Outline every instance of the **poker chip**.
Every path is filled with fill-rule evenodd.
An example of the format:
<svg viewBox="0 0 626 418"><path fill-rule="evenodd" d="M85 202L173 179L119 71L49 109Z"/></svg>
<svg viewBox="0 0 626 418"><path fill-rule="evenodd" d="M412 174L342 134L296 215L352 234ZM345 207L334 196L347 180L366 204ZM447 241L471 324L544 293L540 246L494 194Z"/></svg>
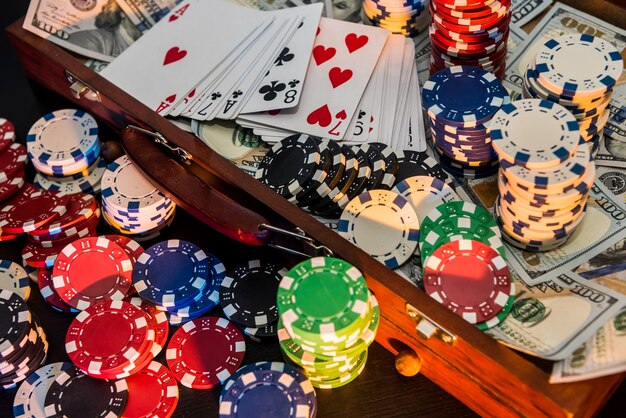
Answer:
<svg viewBox="0 0 626 418"><path fill-rule="evenodd" d="M414 209L421 223L429 212L441 204L447 202L460 200L455 191L443 181L437 178L426 176L414 176L406 179L395 185L392 191L405 198Z"/></svg>
<svg viewBox="0 0 626 418"><path fill-rule="evenodd" d="M178 240L168 240L156 244L148 248L138 258L132 273L133 285L142 298L160 306L169 307L175 307L191 301L208 285L209 261L207 254L194 244L186 241Z"/></svg>
<svg viewBox="0 0 626 418"><path fill-rule="evenodd" d="M59 296L69 305L79 310L83 310L98 302L105 300L121 300L126 296L132 282L133 265L126 251L113 242L103 237L88 237L79 239L65 246L55 261L52 280Z"/></svg>
<svg viewBox="0 0 626 418"><path fill-rule="evenodd" d="M0 118L0 153L7 149L10 145L14 143L15 137L15 130L13 124L8 120L4 118Z"/></svg>
<svg viewBox="0 0 626 418"><path fill-rule="evenodd" d="M4 182L0 183L0 202L6 201L15 195L22 190L26 185L24 172L17 172L13 178ZM7 234L4 230L1 234L7 237L16 236L12 234Z"/></svg>
<svg viewBox="0 0 626 418"><path fill-rule="evenodd" d="M261 327L278 320L278 315L276 307L276 293L280 281L287 271L285 267L263 260L252 260L228 270L221 284L219 292L220 304L225 315L232 321L240 325L254 327Z"/></svg>
<svg viewBox="0 0 626 418"><path fill-rule="evenodd" d="M48 230L47 225L38 230L32 231L27 234L28 240L39 245L48 247L52 246L56 246L69 243L76 239L87 236L86 233L90 236L96 235L96 229L99 223L101 210L97 207L88 218L84 219L84 216L79 213L75 216L83 219L78 219L78 222L63 228L55 228ZM71 223L75 221L72 216L65 217L65 215L53 223L58 225L62 218L65 222ZM90 212L87 208L83 213ZM47 233L49 231L54 233Z"/></svg>
<svg viewBox="0 0 626 418"><path fill-rule="evenodd" d="M70 416L89 416L98 417L121 416L128 401L128 388L125 380L119 380L115 381L109 380L95 379L85 374L76 367L71 367L60 374L51 384L45 397L44 410L47 417L60 418Z"/></svg>
<svg viewBox="0 0 626 418"><path fill-rule="evenodd" d="M104 159L99 157L91 166L87 168L87 173L82 172L71 176L60 177L58 176L50 176L40 173L36 173L34 180L34 184L38 187L45 190L54 190L65 193L88 193L95 194L100 193L101 189L100 181L108 165Z"/></svg>
<svg viewBox="0 0 626 418"><path fill-rule="evenodd" d="M167 365L178 381L184 386L195 389L209 389L224 382L228 377L238 369L242 362L246 350L244 337L235 325L226 319L212 316L205 316L186 323L175 332L169 342L166 353ZM211 351L205 348L211 346Z"/></svg>
<svg viewBox="0 0 626 418"><path fill-rule="evenodd" d="M410 1L398 0L364 0L361 12L362 21L367 24L384 28L395 34L399 34L412 37L424 31L428 24L430 17L426 7L429 1L424 0L414 0Z"/></svg>
<svg viewBox="0 0 626 418"><path fill-rule="evenodd" d="M253 341L258 342L273 341L277 339L278 326L278 321L266 324L260 327L240 327L240 328L244 335L248 337Z"/></svg>
<svg viewBox="0 0 626 418"><path fill-rule="evenodd" d="M52 280L52 272L48 269L43 268L38 270L37 283L41 294L44 300L54 309L63 312L75 313L79 311L66 303L59 295L54 287Z"/></svg>
<svg viewBox="0 0 626 418"><path fill-rule="evenodd" d="M0 329L3 333L0 333L0 357L6 358L13 354L30 328L31 320L31 315L25 302L19 295L9 290L4 289L0 291L0 311L3 315L0 315Z"/></svg>
<svg viewBox="0 0 626 418"><path fill-rule="evenodd" d="M88 194L81 193L79 194L72 194L67 196L66 211L60 218L53 222L47 224L43 227L30 232L29 235L54 235L86 220L93 216L98 208L98 204L95 198Z"/></svg>
<svg viewBox="0 0 626 418"><path fill-rule="evenodd" d="M18 234L33 231L47 224L65 214L66 212L67 197L54 192L40 191L29 193L23 189L21 193L16 196L0 210L0 228L5 232L11 234Z"/></svg>
<svg viewBox="0 0 626 418"><path fill-rule="evenodd" d="M4 290L8 290L17 294L23 299L27 301L30 294L30 288L29 277L28 275L22 266L9 260L0 260L0 289Z"/></svg>
<svg viewBox="0 0 626 418"><path fill-rule="evenodd" d="M15 396L13 406L13 413L15 418L19 418L42 417L46 416L45 409L45 400L47 393L55 379L61 374L72 367L72 363L66 362L52 363L42 367L37 370L22 382Z"/></svg>
<svg viewBox="0 0 626 418"><path fill-rule="evenodd" d="M396 184L410 177L417 176L428 176L437 178L449 184L451 180L446 173L434 159L424 152L419 152L406 150L401 153L403 154L398 154L398 161L399 167L398 172L396 175Z"/></svg>
<svg viewBox="0 0 626 418"><path fill-rule="evenodd" d="M489 320L502 310L508 301L512 286L509 272L505 261L496 251L487 245L473 240L459 240L445 244L437 249L426 261L424 265L424 288L427 294L470 323L484 322Z"/></svg>
<svg viewBox="0 0 626 418"><path fill-rule="evenodd" d="M171 372L164 366L156 361L152 361L149 365L137 373L126 379L126 383L128 387L128 400L122 416L129 418L137 418L149 416L156 416L164 418L171 417L175 411L179 398L179 390L175 379Z"/></svg>
<svg viewBox="0 0 626 418"><path fill-rule="evenodd" d="M26 147L18 143L12 143L0 152L0 184L8 181L14 177L16 173L23 171L27 161L27 154ZM0 140L0 148L2 145L2 140Z"/></svg>
<svg viewBox="0 0 626 418"><path fill-rule="evenodd" d="M43 247L33 242L29 242L22 248L22 259L24 264L34 268L45 268L49 269L53 268L55 261L57 257L64 247L64 245L49 247Z"/></svg>
<svg viewBox="0 0 626 418"><path fill-rule="evenodd" d="M414 208L408 203L406 199L394 192L382 190L373 190L362 194L353 199L343 211L338 226L338 233L343 237L369 254L375 259L391 268L396 268L408 260L416 249L420 233L420 224Z"/></svg>
<svg viewBox="0 0 626 418"><path fill-rule="evenodd" d="M168 319L166 313L159 311L155 306L144 301L138 297L133 297L125 300L127 302L139 308L147 315L150 328L154 333L154 338L151 350L152 358L159 354L165 346L169 335L169 330Z"/></svg>

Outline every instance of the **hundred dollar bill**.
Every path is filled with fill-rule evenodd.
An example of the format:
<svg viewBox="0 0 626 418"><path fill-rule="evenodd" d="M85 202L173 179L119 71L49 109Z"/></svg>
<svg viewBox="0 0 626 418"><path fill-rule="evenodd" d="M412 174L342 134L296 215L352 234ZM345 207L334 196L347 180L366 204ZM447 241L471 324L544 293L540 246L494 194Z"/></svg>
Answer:
<svg viewBox="0 0 626 418"><path fill-rule="evenodd" d="M362 0L258 0L261 10L274 10L317 3L324 3L325 7L324 6L323 17L352 22L361 22L361 16L360 14L361 10Z"/></svg>
<svg viewBox="0 0 626 418"><path fill-rule="evenodd" d="M503 81L504 85L514 97L521 92L522 77L530 62L536 55L540 47L548 40L565 34L580 33L599 37L614 45L623 55L626 44L626 30L615 26L575 9L557 2L547 13L528 36L525 42L519 47L514 55L507 62L507 67ZM600 150L596 157L599 165L626 167L626 159L625 144L614 141L626 142L626 77L624 73L613 90L613 96L608 108L611 115L604 131L606 144L605 148Z"/></svg>
<svg viewBox="0 0 626 418"><path fill-rule="evenodd" d="M506 345L532 355L551 360L559 360L567 358L585 341L592 337L609 319L615 316L624 305L624 297L610 290L586 281L575 273L565 272L551 276L551 280L531 286L517 279L515 300L510 313L499 325L486 332Z"/></svg>
<svg viewBox="0 0 626 418"><path fill-rule="evenodd" d="M133 23L114 0L32 0L27 11L23 27L41 37L57 44L67 49L87 57L102 61L110 62L141 36L141 32Z"/></svg>
<svg viewBox="0 0 626 418"><path fill-rule="evenodd" d="M623 201L626 205L626 169L622 169L606 167L596 167L596 178L602 182L606 187L609 190L614 194L623 198Z"/></svg>
<svg viewBox="0 0 626 418"><path fill-rule="evenodd" d="M621 199L608 190L601 181L596 180L591 189L584 219L566 243L557 249L545 252L527 252L505 244L507 252L507 262L527 284L532 285L546 281L558 274L569 272L588 260L612 247L626 238L626 207ZM491 210L498 195L497 180L493 178L479 180L464 181L463 188L456 188L461 198L481 205Z"/></svg>
<svg viewBox="0 0 626 418"><path fill-rule="evenodd" d="M177 5L183 1L181 0L115 0L120 7L126 14L140 31L144 32L149 29L172 10Z"/></svg>
<svg viewBox="0 0 626 418"><path fill-rule="evenodd" d="M510 8L512 12L511 19L511 23L522 26L530 21L535 17L539 15L542 11L546 9L552 4L552 0L512 0Z"/></svg>
<svg viewBox="0 0 626 418"><path fill-rule="evenodd" d="M105 69L108 65L109 64L108 62L92 59L87 59L84 63L85 66L94 71L98 73Z"/></svg>
<svg viewBox="0 0 626 418"><path fill-rule="evenodd" d="M561 383L572 382L590 379L626 371L626 309L623 309L618 315L609 321L595 333L595 335L578 348L566 359L555 363L549 383Z"/></svg>

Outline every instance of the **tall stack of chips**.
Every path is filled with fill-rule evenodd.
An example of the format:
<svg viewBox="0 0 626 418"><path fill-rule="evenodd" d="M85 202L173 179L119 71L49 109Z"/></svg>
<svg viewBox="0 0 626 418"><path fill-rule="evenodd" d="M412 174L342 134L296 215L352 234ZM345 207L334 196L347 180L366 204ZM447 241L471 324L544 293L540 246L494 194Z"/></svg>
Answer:
<svg viewBox="0 0 626 418"><path fill-rule="evenodd" d="M431 76L423 87L423 105L429 116L434 149L442 167L451 174L458 177L473 178L489 177L497 172L498 162L492 148L489 132L489 123L495 113L504 105L510 102L510 97L502 85L494 75L480 68L465 66L453 66L439 71Z"/></svg>
<svg viewBox="0 0 626 418"><path fill-rule="evenodd" d="M28 159L26 147L18 143L14 143L15 137L14 125L6 119L0 117L0 202L6 201L20 191L25 186L25 169ZM4 231L0 231L0 241L9 241L18 237L14 234L9 234Z"/></svg>
<svg viewBox="0 0 626 418"><path fill-rule="evenodd" d="M589 149L581 138L576 118L566 109L557 103L536 99L523 99L505 106L495 115L491 125L491 134L494 148L501 162L501 167L498 178L499 196L494 207L496 218L507 242L514 246L527 251L543 251L556 248L565 243L582 221L589 192L595 178L595 165Z"/></svg>
<svg viewBox="0 0 626 418"><path fill-rule="evenodd" d="M504 76L509 26L511 15L511 0L432 0L430 7L432 18L429 30L431 39L431 74L437 72L443 68L457 65L476 66L493 73L500 79Z"/></svg>
<svg viewBox="0 0 626 418"><path fill-rule="evenodd" d="M380 314L376 299L368 290L365 280L360 271L343 260L327 257L315 257L300 263L294 267L282 278L277 295L277 304L279 316L278 334L281 347L285 359L301 367L317 388L327 389L340 387L357 378L365 366L368 346L374 341L379 322Z"/></svg>
<svg viewBox="0 0 626 418"><path fill-rule="evenodd" d="M362 11L362 19L364 23L387 29L393 33L413 37L425 30L428 25L430 18L428 11L429 0L363 0Z"/></svg>
<svg viewBox="0 0 626 418"><path fill-rule="evenodd" d="M127 236L137 241L144 241L157 237L163 229L167 227L173 222L176 206L173 202L146 180L125 154L116 160L107 167L101 179L103 218L107 224L114 233Z"/></svg>
<svg viewBox="0 0 626 418"><path fill-rule="evenodd" d="M90 193L98 193L100 189L100 180L107 164L100 156L101 145L99 140L97 123L93 117L84 111L72 109L63 109L48 114L39 119L31 128L26 139L29 156L37 172L34 182L36 186L46 190L55 190L71 193L81 192Z"/></svg>
<svg viewBox="0 0 626 418"><path fill-rule="evenodd" d="M594 36L577 34L573 35L565 35L547 41L539 50L535 58L530 63L524 75L522 95L525 98L537 98L551 101L559 104L571 112L578 122L581 136L591 146L592 154L595 155L603 138L603 129L609 118L610 114L608 107L612 97L613 88L623 72L624 64L619 51L608 42Z"/></svg>

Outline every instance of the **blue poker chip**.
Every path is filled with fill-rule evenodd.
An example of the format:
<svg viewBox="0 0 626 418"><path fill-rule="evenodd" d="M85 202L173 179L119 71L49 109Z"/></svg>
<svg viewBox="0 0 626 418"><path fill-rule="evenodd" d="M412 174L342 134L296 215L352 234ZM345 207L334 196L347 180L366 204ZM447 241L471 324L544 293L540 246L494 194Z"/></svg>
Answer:
<svg viewBox="0 0 626 418"><path fill-rule="evenodd" d="M44 409L45 405L45 398L48 390L54 381L59 375L73 366L72 362L59 362L44 366L35 371L22 382L14 398L13 411L15 418L21 418L42 417L46 416Z"/></svg>
<svg viewBox="0 0 626 418"><path fill-rule="evenodd" d="M195 244L181 240L168 240L157 243L144 251L138 258L133 270L133 285L142 298L160 306L167 307L183 306L198 297L209 284L209 259L204 251Z"/></svg>
<svg viewBox="0 0 626 418"><path fill-rule="evenodd" d="M492 118L495 113L504 105L510 103L510 97L495 75L477 67L461 66L455 66L443 69L432 75L424 85L422 95L424 107L430 117L443 123L463 127L474 127Z"/></svg>
<svg viewBox="0 0 626 418"><path fill-rule="evenodd" d="M256 368L252 365L245 366L235 379L231 379L227 389L222 390L220 405L220 417L231 417L236 416L240 418L279 417L288 417L295 418L305 416L313 416L309 402L311 384L309 380L304 381L294 377L285 371L271 368Z"/></svg>

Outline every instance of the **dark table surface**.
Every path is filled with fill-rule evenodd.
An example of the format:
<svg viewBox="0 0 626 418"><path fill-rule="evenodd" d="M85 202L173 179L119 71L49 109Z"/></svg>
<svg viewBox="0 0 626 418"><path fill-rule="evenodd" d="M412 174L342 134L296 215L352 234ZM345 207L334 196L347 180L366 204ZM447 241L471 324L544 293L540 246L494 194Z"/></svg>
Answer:
<svg viewBox="0 0 626 418"><path fill-rule="evenodd" d="M395 372L393 356L381 346L375 343L371 346L367 367L361 376L351 384L335 390L317 390L320 417L405 417L422 416L453 417L458 418L475 415L471 410L421 375L409 379ZM19 141L23 141L32 123L42 115L65 105L28 82L4 32L0 34L0 116L13 121ZM178 238L190 240L221 257L227 266L241 260L243 253L247 259L264 253L231 243L224 247L224 239L180 210L172 227L161 239ZM64 346L65 331L74 316L57 312L48 307L37 290L33 290L28 303L42 323L50 343L48 362L68 361ZM204 391L195 391L180 386L180 400L175 417L217 416L219 389ZM278 344L249 342L244 363L266 360L282 361ZM25 14L28 6L28 0L10 0L4 2L0 11L0 27L5 27ZM601 416L624 416L626 400L626 383L621 385L602 411ZM0 244L0 259L9 259L21 262L20 250L26 240L22 239ZM12 406L15 390L0 391L0 417L12 417ZM105 132L103 139L112 139L113 133ZM156 359L165 363L164 352Z"/></svg>

